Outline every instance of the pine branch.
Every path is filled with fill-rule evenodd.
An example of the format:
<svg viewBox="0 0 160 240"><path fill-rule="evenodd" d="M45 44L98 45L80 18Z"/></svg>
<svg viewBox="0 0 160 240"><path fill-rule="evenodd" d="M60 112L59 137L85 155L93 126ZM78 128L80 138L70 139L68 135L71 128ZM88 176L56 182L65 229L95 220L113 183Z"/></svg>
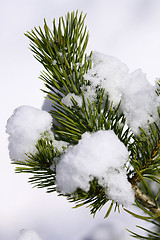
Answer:
<svg viewBox="0 0 160 240"><path fill-rule="evenodd" d="M77 94L79 94L81 91L80 87L84 84L84 80L83 76L91 66L91 62L90 58L92 53L87 57L85 53L89 37L86 26L84 26L84 22L86 15L83 18L82 12L78 18L78 11L76 12L68 13L65 21L63 17L59 18L58 28L56 27L55 18L53 21L53 32L49 29L45 20L44 21L44 32L39 26L39 29L35 28L26 34L25 34L30 40L30 47L36 59L45 67L46 71L42 73L41 78L45 83L45 86L50 89L53 93L51 99L59 98L59 99L70 92Z"/></svg>
<svg viewBox="0 0 160 240"><path fill-rule="evenodd" d="M91 54L87 57L85 53L89 37L86 26L84 25L85 17L82 13L78 16L78 11L66 14L66 19L62 18L59 19L58 27L56 27L55 18L53 21L53 31L49 29L44 19L44 31L41 27L35 28L26 34L30 41L30 47L35 57L45 68L40 77L44 82L46 88L45 92L52 103L53 109L50 113L55 121L53 124L53 130L56 140L62 140L72 145L76 145L81 138L83 133L88 132L95 132L101 130L113 130L120 140L127 148L130 154L129 161L132 167L128 166L128 180L132 185L134 191L137 206L150 216L144 217L125 210L138 218L148 220L152 218L156 222L160 222L160 208L158 204L158 199L160 191L155 195L149 186L148 181L152 181L160 184L160 168L159 164L160 160L160 123L149 124L146 133L142 128L139 136L134 136L129 127L127 127L126 120L124 114L119 112L120 103L115 108L105 89L97 87L95 91L95 97L93 101L85 97L85 89L90 86L90 83L84 79L84 74L88 72L92 67ZM62 153L58 152L54 147L54 143L47 138L38 140L36 154L28 154L25 162L15 162L19 165L16 169L16 172L22 172L34 174L29 178L29 182L35 186L41 188L47 188L48 192L58 191L56 185L56 164ZM99 210L108 202L111 202L106 214L107 218L114 206L119 210L119 205L107 197L105 189L98 184L98 180L95 178L90 183L90 188L88 192L78 189L73 194L64 194L68 200L75 203L76 207L87 205L90 209L93 216ZM63 98L71 93L71 106L64 105ZM158 235L148 231L151 237L146 239L158 239ZM136 238L145 239L141 235L133 234ZM82 104L79 104L77 97L80 97ZM158 113L160 118L160 112L158 108ZM50 169L54 164L55 168ZM159 94L159 88L156 93Z"/></svg>
<svg viewBox="0 0 160 240"><path fill-rule="evenodd" d="M113 130L120 140L127 146L128 146L132 136L130 129L126 127L126 121L123 113L119 114L119 110L120 104L115 108L108 95L103 88L96 89L94 101L91 102L85 95L85 89L90 85L84 78L84 74L92 67L91 54L87 57L85 50L87 46L89 35L84 24L85 17L82 17L82 12L78 18L78 12L67 14L66 19L60 18L58 28L53 20L53 31L49 29L44 20L44 30L36 28L26 35L31 41L30 45L35 57L45 67L45 72L42 73L41 78L44 82L47 88L46 92L53 105L53 109L50 113L56 121L53 125L53 129L56 140L62 140L72 145L77 144L84 132L95 132L99 130ZM37 148L38 153L28 155L26 162L16 162L21 166L16 168L16 172L24 172L31 173L34 175L28 179L34 186L47 188L47 191L57 191L55 182L56 176L56 168L52 173L50 168L57 157L54 147L54 143L48 142L44 142L42 138L43 148L38 141ZM73 201L79 205L88 204L91 209L91 213L93 214L109 201L103 188L95 180L90 183L90 191L87 193L79 189L74 193L67 196L69 200ZM82 101L81 107L74 96L71 98L72 106L68 108L61 99L69 93L71 93L81 97ZM113 200L107 212L106 216L108 216L113 206ZM47 153L51 156L49 164L44 161L48 159ZM115 202L116 208L118 208L118 204ZM44 150L45 155L42 154Z"/></svg>
<svg viewBox="0 0 160 240"><path fill-rule="evenodd" d="M143 236L139 234L137 234L127 229L131 234L132 237L142 240L144 239L147 240L159 240L160 238L160 234L157 233L149 230L140 226L137 226L138 228L143 230L147 232L148 234L148 238L147 236Z"/></svg>
<svg viewBox="0 0 160 240"><path fill-rule="evenodd" d="M148 180L160 184L160 178L159 180L160 173L160 169L159 164L160 158L159 154L160 148L160 139L159 128L157 124L158 123L154 123L149 125L147 134L142 128L141 133L138 137L134 137L135 141L132 146L131 151L131 162L134 167L134 174L132 171L132 177L127 178L131 184L135 194L136 204L139 208L143 210L149 217L137 216L136 214L124 209L129 213L136 217L146 220L152 218L150 219L155 219L155 222L160 222L160 208L158 202L159 190L156 196L149 185ZM151 237L147 238L139 235L135 233L131 232L133 236L139 239L157 239ZM156 232L154 236L155 238Z"/></svg>
<svg viewBox="0 0 160 240"><path fill-rule="evenodd" d="M29 183L33 184L34 187L43 188L47 188L47 192L51 192L56 191L56 171L50 168L54 164L56 167L57 161L62 153L59 152L54 148L52 140L51 140L46 137L47 138L42 138L37 142L36 146L37 152L33 154L27 154L26 156L26 160L22 162L23 161L17 161L12 163L17 165L17 166L15 170L16 173L28 173L33 175L29 178Z"/></svg>
<svg viewBox="0 0 160 240"><path fill-rule="evenodd" d="M130 181L134 186L137 182L137 184L141 181L140 174L145 178L149 178L160 183L156 177L160 175L160 167L159 165L160 157L159 153L160 149L160 131L159 127L155 121L153 124L149 124L148 128L148 132L146 132L142 129L140 129L141 131L140 135L137 137L133 136L134 142L129 146L130 154L130 161L134 169L134 172L131 172L131 177L129 176ZM160 118L159 110L158 108L158 113Z"/></svg>

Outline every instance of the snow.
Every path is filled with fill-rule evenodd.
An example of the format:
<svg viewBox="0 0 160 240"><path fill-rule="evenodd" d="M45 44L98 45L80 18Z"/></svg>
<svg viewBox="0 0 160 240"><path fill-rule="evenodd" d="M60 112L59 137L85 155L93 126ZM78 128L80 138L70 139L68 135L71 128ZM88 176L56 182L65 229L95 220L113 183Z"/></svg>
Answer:
<svg viewBox="0 0 160 240"><path fill-rule="evenodd" d="M72 107L73 105L72 101L71 100L72 98L77 102L79 106L82 106L82 100L81 96L77 95L76 95L73 93L69 93L61 99L61 102L67 106L68 107Z"/></svg>
<svg viewBox="0 0 160 240"><path fill-rule="evenodd" d="M111 101L117 106L121 99L121 111L125 114L128 124L131 128L134 133L137 134L139 133L139 127L146 128L147 122L149 120L151 124L153 121L158 119L157 108L160 102L160 98L156 95L155 90L155 86L152 86L147 79L145 74L139 69L134 71L130 73L128 67L118 59L114 57L110 56L97 52L93 52L92 58L93 66L84 77L91 84L92 88L98 86L105 89L106 93L108 93Z"/></svg>
<svg viewBox="0 0 160 240"><path fill-rule="evenodd" d="M160 99L155 92L156 87L150 84L145 75L140 68L132 72L129 72L129 68L117 58L110 56L97 52L93 52L92 56L92 60L93 66L84 76L85 80L90 82L90 86L82 86L81 89L83 91L85 100L89 100L92 104L96 97L96 87L104 88L106 93L108 93L111 101L113 101L114 105L117 106L121 100L121 105L120 110L125 114L127 122L130 127L135 135L139 134L139 127L143 128L147 131L147 125L148 121L151 123L158 120L157 107L160 103ZM82 95L76 95L73 93L69 93L60 101L69 107L73 107L72 98L73 98L81 108L82 105Z"/></svg>
<svg viewBox="0 0 160 240"><path fill-rule="evenodd" d="M87 103L87 98L91 104L94 100L95 102L96 96L96 88L93 86L88 86L90 85L86 86L82 86L81 89L83 91L85 102L86 100L86 105Z"/></svg>
<svg viewBox="0 0 160 240"><path fill-rule="evenodd" d="M64 141L59 140L61 141L59 141L55 140L53 135L52 134L53 145L56 150L62 153L63 151L64 153L64 150L68 147L68 143Z"/></svg>
<svg viewBox="0 0 160 240"><path fill-rule="evenodd" d="M19 236L17 240L42 240L36 232L32 230L21 230Z"/></svg>
<svg viewBox="0 0 160 240"><path fill-rule="evenodd" d="M70 147L62 157L58 164L57 163L56 173L57 189L61 191L63 194L68 193L72 193L78 188L82 188L85 192L89 190L90 186L89 182L95 177L97 178L100 185L105 187L107 196L111 199L121 204L127 205L129 203L134 203L134 196L133 191L130 184L127 179L126 173L125 166L124 166L128 159L128 152L126 148L122 142L118 138L112 130L105 131L101 130L100 131L92 133L87 132L82 135L82 138L77 145Z"/></svg>
<svg viewBox="0 0 160 240"><path fill-rule="evenodd" d="M52 117L48 112L28 106L21 106L15 110L13 114L7 122L6 130L9 135L9 150L11 159L24 161L26 157L26 153L36 153L36 149L35 145L38 140L45 135L53 140L54 147L63 154L60 161L58 161L56 170L57 174L57 188L63 193L72 193L78 188L88 191L90 187L90 182L94 178L98 178L98 183L106 189L106 195L111 199L121 204L126 205L134 202L134 195L130 184L127 179L125 167L128 160L128 151L112 130L104 131L100 131L93 133L83 133L82 138L76 146L70 146L64 154L64 148L68 148L68 144L62 141L56 141L51 130L52 126ZM121 99L121 105L120 110L125 114L127 122L135 134L139 134L139 127L146 128L148 121L152 122L158 118L157 107L159 104L160 98L155 92L155 86L152 86L148 81L145 74L139 69L130 73L128 67L117 58L94 52L92 56L93 67L83 77L91 84L80 87L84 94L84 98L92 103L96 98L96 91L97 87L104 88L107 95L107 92L116 107ZM81 108L82 104L82 95L76 95L73 93L69 93L60 100L68 107L73 107L72 99L74 99ZM54 169L53 165L50 169Z"/></svg>
<svg viewBox="0 0 160 240"><path fill-rule="evenodd" d="M11 159L17 161L17 160L24 161L26 158L26 153L32 153L32 154L36 153L37 149L36 149L35 145L39 139L46 136L53 141L54 148L58 150L59 152L63 152L64 150L68 145L69 144L63 141L59 141L55 140L53 133L51 130L52 126L52 116L46 111L41 110L30 106L22 106L20 107L15 109L13 114L9 119L7 122L6 131L9 135L9 146L8 144L9 154Z"/></svg>
<svg viewBox="0 0 160 240"><path fill-rule="evenodd" d="M1 1L1 16L3 20L1 23L1 30L2 34L1 41L1 67L1 122L0 126L1 140L1 166L3 170L0 175L2 184L1 185L1 219L3 219L0 224L0 239L5 240L15 240L13 231L17 232L19 228L28 227L27 220L31 228L35 228L35 221L40 228L45 240L59 239L61 240L76 239L73 233L77 232L88 231L90 225L97 225L103 221L105 225L107 220L103 218L104 213L103 208L93 221L85 208L74 210L70 209L66 211L67 205L65 199L46 194L38 189L30 190L30 185L25 185L26 179L25 174L16 176L13 173L13 166L9 163L5 128L6 122L13 109L22 104L26 104L40 108L43 101L44 94L38 89L43 89L43 83L38 80L39 73L43 68L33 57L28 48L28 41L22 34L36 26L43 25L43 19L46 18L48 24L52 25L53 18L57 18L75 9L83 10L84 14L87 13L86 23L90 33L90 37L88 45L89 50L95 49L113 56L117 56L125 61L130 68L135 69L141 66L151 81L160 75L159 61L160 49L159 41L160 31L159 25L160 17L160 1L145 0L99 1L92 1L79 1L67 0L57 1L53 0L43 1L35 1L31 0L25 1L15 0L17 1ZM131 229L137 224L140 225L140 220L134 218L127 214L124 216L122 211L119 217L121 222L125 222L123 227ZM107 221L116 220L118 217L114 212ZM142 226L146 227L146 223L141 222ZM61 236L56 237L56 230ZM100 27L104 22L106 27ZM58 230L63 226L63 231ZM77 231L77 225L81 226ZM128 235L128 239L134 239ZM36 200L39 204L34 204ZM82 236L77 239L82 240ZM57 221L62 215L61 220ZM27 203L30 198L30 204ZM18 196L20 191L21 197ZM13 197L14 199L14 208L13 205ZM21 212L21 216L17 215ZM32 206L32 211L29 210ZM52 224L53 226L47 227Z"/></svg>
<svg viewBox="0 0 160 240"><path fill-rule="evenodd" d="M92 61L93 65L91 69L84 76L85 79L90 81L91 85L95 87L99 86L106 89L109 93L110 94L110 98L113 99L115 104L118 104L121 98L121 93L118 88L119 88L120 83L121 83L128 72L129 70L127 66L119 60L117 58L110 56L97 52L93 52L92 57Z"/></svg>
<svg viewBox="0 0 160 240"><path fill-rule="evenodd" d="M72 106L73 108L73 103L71 99L74 99L77 103L80 106L78 107L82 107L82 102L83 102L81 93L80 95L76 95L73 93L69 93L61 99L61 102L66 105L66 106L71 108ZM82 90L84 95L84 99L86 100L86 104L88 105L87 98L91 103L95 100L96 96L96 90L94 86L82 86L81 89Z"/></svg>
<svg viewBox="0 0 160 240"><path fill-rule="evenodd" d="M55 65L57 64L57 61L55 60L53 60L52 64Z"/></svg>
<svg viewBox="0 0 160 240"><path fill-rule="evenodd" d="M8 145L9 150L10 158L14 160L19 160L24 161L26 157L25 153L35 153L36 149L35 145L36 143L42 136L46 131L51 132L52 122L52 118L50 114L49 113L30 106L22 106L16 109L15 109L13 114L9 119L7 122L6 131L9 135L9 147Z"/></svg>

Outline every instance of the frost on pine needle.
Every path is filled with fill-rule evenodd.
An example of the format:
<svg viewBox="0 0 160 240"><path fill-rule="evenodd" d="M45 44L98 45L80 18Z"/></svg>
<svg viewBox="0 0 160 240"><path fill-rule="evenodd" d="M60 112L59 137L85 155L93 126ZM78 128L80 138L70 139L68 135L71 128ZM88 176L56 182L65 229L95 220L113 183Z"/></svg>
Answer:
<svg viewBox="0 0 160 240"><path fill-rule="evenodd" d="M81 88L82 92L83 90L84 98L89 100L90 103L94 102L96 98L97 93L96 92L96 87L91 85L92 86L87 85L89 86L82 86Z"/></svg>
<svg viewBox="0 0 160 240"><path fill-rule="evenodd" d="M82 95L80 94L81 95L76 95L73 93L69 93L61 99L61 102L66 105L66 106L71 108L72 106L73 108L73 104L72 100L74 99L77 103L79 107L82 107ZM95 86L82 86L81 89L83 91L84 97L86 100L88 99L91 103L95 100L96 96L96 90ZM87 104L87 100L86 102Z"/></svg>
<svg viewBox="0 0 160 240"><path fill-rule="evenodd" d="M90 82L91 86L97 86L105 89L106 93L108 93L115 106L118 105L121 100L121 111L125 114L127 122L130 127L135 134L139 134L139 127L146 128L147 123L148 119L150 123L151 123L158 119L157 108L160 102L160 97L155 93L156 87L151 85L148 81L145 74L139 69L131 73L126 65L119 60L117 58L96 52L93 52L92 59L93 66L83 78Z"/></svg>
<svg viewBox="0 0 160 240"><path fill-rule="evenodd" d="M72 99L74 99L77 103L79 107L82 107L82 95L80 94L81 95L76 95L73 93L69 93L61 99L61 102L66 105L66 106L71 108L72 106L73 108L73 104ZM96 97L96 90L95 86L82 86L81 89L83 91L84 97L86 100L88 99L91 104L95 99ZM87 101L85 102L87 103Z"/></svg>
<svg viewBox="0 0 160 240"><path fill-rule="evenodd" d="M52 64L55 65L57 64L57 61L55 60L53 60Z"/></svg>
<svg viewBox="0 0 160 240"><path fill-rule="evenodd" d="M82 135L82 138L76 146L70 147L62 157L57 165L56 172L57 188L63 193L72 193L78 188L80 188L87 192L90 187L90 182L94 178L98 178L98 183L106 189L106 195L111 199L117 202L125 205L134 202L134 194L131 186L127 179L126 173L125 166L124 166L128 159L128 152L125 146L118 138L112 130L105 131L99 130L98 132L90 133L87 132Z"/></svg>
<svg viewBox="0 0 160 240"><path fill-rule="evenodd" d="M59 141L55 139L53 134L54 133L50 134L51 138L53 141L54 149L55 149L61 153L65 152L64 151L64 148L65 150L68 146L68 143L64 141L60 140Z"/></svg>
<svg viewBox="0 0 160 240"><path fill-rule="evenodd" d="M26 157L26 153L35 153L36 149L35 145L38 140L43 136L44 132L48 131L48 134L51 133L52 122L52 118L50 114L48 112L40 110L36 108L28 106L22 106L18 108L17 108L7 122L6 131L9 135L9 150L10 158L13 160L17 160L24 161Z"/></svg>
<svg viewBox="0 0 160 240"><path fill-rule="evenodd" d="M72 98L76 101L79 106L82 106L82 100L81 96L77 95L76 95L73 93L69 93L61 99L61 102L67 106L68 107L72 107L73 105L71 98L72 100Z"/></svg>

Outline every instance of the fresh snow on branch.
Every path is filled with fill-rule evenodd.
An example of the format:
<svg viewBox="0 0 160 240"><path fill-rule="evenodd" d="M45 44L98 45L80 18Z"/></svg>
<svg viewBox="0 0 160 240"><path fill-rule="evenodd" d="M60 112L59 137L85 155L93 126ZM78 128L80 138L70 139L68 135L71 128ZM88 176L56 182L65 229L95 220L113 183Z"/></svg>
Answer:
<svg viewBox="0 0 160 240"><path fill-rule="evenodd" d="M73 104L71 100L73 97L74 99L79 105L80 107L82 104L82 97L78 95L76 95L73 93L68 93L67 95L62 98L61 102L67 106L70 107L74 106L73 105Z"/></svg>
<svg viewBox="0 0 160 240"><path fill-rule="evenodd" d="M76 101L79 106L82 107L82 95L76 95L73 93L69 93L61 99L61 102L67 106L70 107L74 106L73 105L72 98ZM81 89L83 91L84 97L87 101L87 98L91 103L95 100L96 96L96 90L94 86L82 86Z"/></svg>
<svg viewBox="0 0 160 240"><path fill-rule="evenodd" d="M64 154L63 150L63 146L67 147L68 145L62 141L55 141L52 129L52 118L49 113L29 106L21 106L15 110L13 114L7 122L7 132L9 135L9 150L11 159L24 161L26 158L26 153L36 153L36 149L35 145L40 138L45 134L53 140L53 146L63 153L61 158L56 167L56 178L58 190L64 193L73 193L78 187L88 192L91 182L95 177L98 181L99 185L103 186L106 190L106 194L108 198L114 200L119 203L124 205L134 202L134 194L131 186L127 179L125 165L129 157L127 149L112 130L105 131L101 130L91 133L86 132L82 136L82 138L77 145L69 147ZM120 109L126 116L127 123L135 134L139 134L139 127L147 129L148 120L151 123L158 120L157 106L160 104L160 97L155 93L156 87L151 85L148 81L145 74L139 69L131 73L126 65L116 58L96 52L93 52L92 59L93 67L84 75L85 81L90 84L81 86L85 100L89 100L91 105L97 96L97 89L101 88L105 89L105 94L109 96L110 101L116 106L121 102ZM73 98L81 108L82 105L82 96L69 93L60 100L69 107L73 107ZM53 163L52 169L55 167Z"/></svg>
<svg viewBox="0 0 160 240"><path fill-rule="evenodd" d="M108 93L111 101L117 106L121 100L121 111L125 114L128 124L134 133L137 134L139 133L139 127L146 129L148 119L151 123L158 119L157 111L157 107L160 103L160 98L155 92L156 88L150 84L145 75L140 69L135 70L135 71L130 73L128 67L118 59L114 57L110 56L97 52L93 52L92 56L92 60L93 66L83 78L88 81L90 85L85 87L84 86L80 89L84 92L85 99L88 98L91 103L95 100L96 96L96 87L104 88L106 93ZM82 102L82 98L81 96L69 93L69 94L62 98L62 102L68 106L68 107L72 107L73 105L71 98L75 99L81 108Z"/></svg>
<svg viewBox="0 0 160 240"><path fill-rule="evenodd" d="M13 114L9 119L7 122L6 131L9 135L9 147L8 145L10 157L13 160L24 161L26 158L26 154L31 153L33 154L36 153L36 149L35 145L39 139L40 139L46 135L43 134L47 134L47 138L48 137L54 141L54 146L57 150L61 152L63 151L63 147L67 147L67 143L66 143L62 141L56 141L54 138L53 132L51 131L52 125L52 117L48 112L29 106L22 106L16 109L15 109Z"/></svg>
<svg viewBox="0 0 160 240"><path fill-rule="evenodd" d="M99 86L106 89L104 90L109 93L110 99L116 105L121 101L121 111L125 114L128 124L131 128L134 133L137 134L139 130L139 127L146 128L147 123L148 119L151 122L158 118L157 111L157 105L159 107L160 99L155 92L155 87L150 84L147 79L145 74L139 69L131 73L126 65L116 58L111 56L106 55L98 52L94 52L92 56L93 68L85 75L85 79L90 81L92 86Z"/></svg>
<svg viewBox="0 0 160 240"><path fill-rule="evenodd" d="M134 194L131 186L127 179L126 173L125 166L124 166L128 159L128 152L125 146L118 138L112 130L105 131L101 130L100 131L92 133L85 132L82 136L82 138L77 145L69 148L59 162L57 166L56 177L57 181L57 185L59 189L62 193L72 193L78 188L88 191L90 186L89 182L93 180L94 177L98 179L99 184L104 187L105 187L108 198L117 201L117 202L125 205L134 202Z"/></svg>
<svg viewBox="0 0 160 240"><path fill-rule="evenodd" d="M9 135L9 150L10 158L12 159L24 161L26 157L25 153L35 153L36 149L35 145L37 141L41 138L43 133L47 131L50 132L52 125L52 118L50 114L49 113L30 106L22 106L18 108L17 108L7 122L6 131Z"/></svg>

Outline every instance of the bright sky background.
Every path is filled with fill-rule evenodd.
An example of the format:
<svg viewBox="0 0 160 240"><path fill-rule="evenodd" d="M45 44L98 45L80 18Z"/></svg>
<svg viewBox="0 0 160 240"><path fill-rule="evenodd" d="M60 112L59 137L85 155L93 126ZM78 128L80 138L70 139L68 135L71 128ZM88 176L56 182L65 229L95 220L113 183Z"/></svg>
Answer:
<svg viewBox="0 0 160 240"><path fill-rule="evenodd" d="M1 77L0 102L2 111L0 117L0 149L1 153L0 190L0 240L15 240L19 230L24 228L33 229L39 233L43 240L84 240L88 235L92 229L109 222L134 230L134 226L137 220L133 219L125 213L120 214L113 214L108 221L103 219L105 210L100 213L93 219L90 215L88 209L82 208L75 210L71 209L71 205L62 197L56 197L56 194L45 194L45 190L33 189L27 182L27 175L14 174L14 166L10 164L7 146L7 136L5 133L5 127L7 120L10 116L15 108L21 105L30 105L34 107L41 108L44 100L44 95L39 89L43 88L43 84L38 78L42 67L33 57L31 52L28 48L29 42L24 35L25 31L29 31L35 26L43 26L44 17L51 28L53 19L63 16L69 11L78 10L87 13L86 23L90 32L90 38L88 47L88 51L95 50L117 57L128 65L132 71L139 67L146 73L150 82L154 83L155 79L160 77L160 69L159 65L160 51L160 0L154 0L61 0L57 1L53 0L0 0L0 29L1 33L0 42L0 69Z"/></svg>

